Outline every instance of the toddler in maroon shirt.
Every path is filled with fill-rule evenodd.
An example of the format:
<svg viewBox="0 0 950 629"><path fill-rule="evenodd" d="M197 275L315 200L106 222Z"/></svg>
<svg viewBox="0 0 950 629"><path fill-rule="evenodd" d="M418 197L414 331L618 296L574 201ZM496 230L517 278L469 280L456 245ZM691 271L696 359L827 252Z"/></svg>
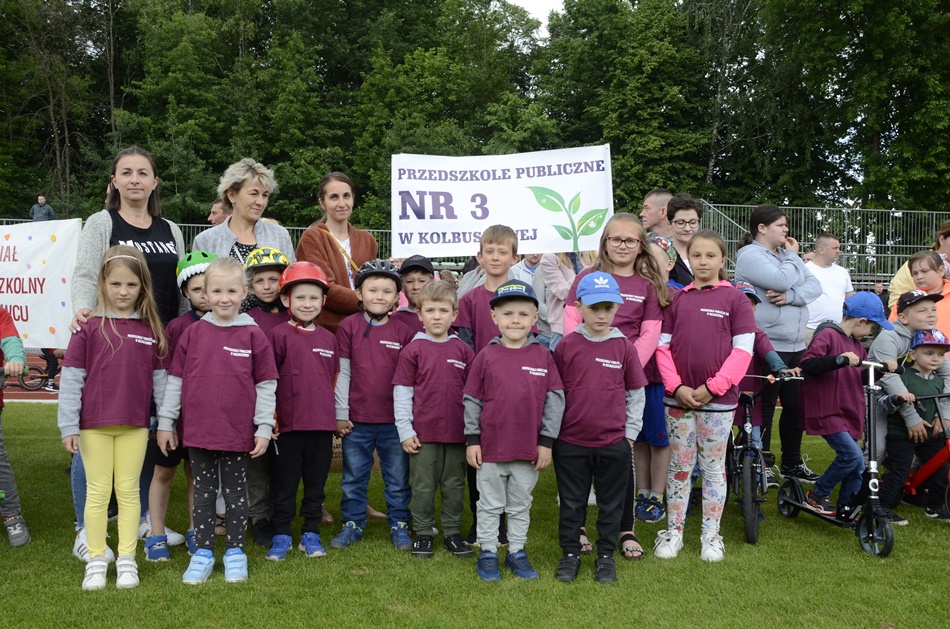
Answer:
<svg viewBox="0 0 950 629"><path fill-rule="evenodd" d="M402 280L403 292L406 298L407 305L398 309L393 313L392 317L410 329L414 334L424 332L424 327L417 310L420 291L434 279L435 273L432 263L428 258L420 255L414 255L407 258L402 262L399 272Z"/></svg>
<svg viewBox="0 0 950 629"><path fill-rule="evenodd" d="M876 295L868 292L857 292L845 301L841 325L828 320L819 326L801 361L802 372L807 376L801 385L799 401L805 432L822 436L836 453L836 457L806 496L806 506L824 515L844 514L850 507L850 499L860 489L865 463L862 450L858 443L863 433L866 402L862 386L862 363L868 356L860 340L873 333L876 324L889 331L894 328L886 319L882 303ZM840 483L837 507L829 501L832 490ZM896 361L884 361L891 372L897 369Z"/></svg>
<svg viewBox="0 0 950 629"><path fill-rule="evenodd" d="M242 551L248 515L247 468L249 458L257 458L267 450L273 432L277 373L272 347L264 333L248 315L240 313L240 305L247 295L247 280L241 264L232 258L219 257L211 262L205 274L205 289L211 310L199 321L185 330L180 340L170 367L165 397L159 412L158 443L164 453L176 447L179 438L188 449L194 472L195 498L193 511L197 550L183 576L183 583L203 584L213 571L215 503L219 484L226 501L225 581L234 582L247 580L247 557ZM175 423L181 415L188 418L177 435Z"/></svg>
<svg viewBox="0 0 950 629"><path fill-rule="evenodd" d="M271 489L274 506L273 524L276 531L266 558L275 561L283 560L291 546L291 523L296 513L298 487L303 480L304 490L300 513L304 520L298 549L310 558L326 555L319 533L325 495L325 486L332 458L332 443L336 422L333 405L334 383L340 366L337 342L333 334L315 323L326 299L329 283L323 269L310 262L300 261L289 266L280 277L280 298L291 319L270 330L267 335L273 346L279 377L276 391L279 438L275 436L275 450Z"/></svg>
<svg viewBox="0 0 950 629"><path fill-rule="evenodd" d="M357 273L355 283L361 311L344 319L336 331L340 357L340 371L335 390L337 430L342 437L343 467L341 510L343 522L342 530L330 543L330 548L343 549L360 540L367 521L368 485L376 451L385 487L384 494L391 540L398 551L410 551L412 546L409 526L410 514L409 462L401 444L395 424L392 382L400 353L412 338L412 331L389 316L397 302L401 283L398 267L386 260L376 259L363 264Z"/></svg>
<svg viewBox="0 0 950 629"><path fill-rule="evenodd" d="M609 274L597 271L585 276L577 285L575 306L583 316L583 323L562 339L555 349L554 359L563 380L566 405L558 438L554 441L553 457L560 499L559 539L564 555L559 562L556 578L564 582L573 582L579 571L581 544L579 538L586 516L588 496L593 482L596 486L598 540L595 564L595 582L612 582L616 580L616 569L613 554L617 546L632 460L632 447L643 424L646 379L635 346L612 323L623 299L618 282Z"/></svg>
<svg viewBox="0 0 950 629"><path fill-rule="evenodd" d="M291 264L285 253L273 247L261 247L251 251L243 263L248 276L250 294L242 307L266 334L273 328L288 321L289 315L280 298L279 285L282 272Z"/></svg>
<svg viewBox="0 0 950 629"><path fill-rule="evenodd" d="M415 300L425 331L417 333L412 341L401 353L393 381L396 425L403 450L409 455L410 484L412 489L411 516L416 537L412 551L414 557L428 558L433 555L433 530L435 526L435 497L437 488L441 490L443 541L445 549L455 556L470 557L474 554L460 534L464 506L466 470L464 423L462 396L465 383L475 352L451 332L451 325L457 315L457 296L454 287L443 281L433 281L424 286Z"/></svg>
<svg viewBox="0 0 950 629"><path fill-rule="evenodd" d="M465 429L468 464L476 469L479 498L477 505L477 540L481 548L477 565L477 574L483 581L499 581L500 573L497 553L499 520L503 512L507 514L509 548L504 564L519 578L536 580L539 576L530 563L525 550L533 491L540 470L550 465L552 445L559 432L564 408L563 386L552 356L530 333L538 318L538 302L531 286L517 279L500 285L491 303L491 315L502 336L493 339L476 357L464 389Z"/></svg>

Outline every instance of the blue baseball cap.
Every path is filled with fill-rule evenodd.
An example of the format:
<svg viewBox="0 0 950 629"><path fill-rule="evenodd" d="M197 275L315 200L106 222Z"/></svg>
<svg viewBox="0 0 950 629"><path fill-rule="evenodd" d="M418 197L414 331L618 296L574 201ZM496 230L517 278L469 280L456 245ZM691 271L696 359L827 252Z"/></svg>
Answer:
<svg viewBox="0 0 950 629"><path fill-rule="evenodd" d="M921 329L914 333L910 345L910 349L925 345L934 346L950 347L950 342L944 334L940 330L934 329Z"/></svg>
<svg viewBox="0 0 950 629"><path fill-rule="evenodd" d="M539 303L531 285L519 280L509 280L500 286L495 290L494 295L489 304L493 309L498 303L513 299L526 299L534 302L536 308Z"/></svg>
<svg viewBox="0 0 950 629"><path fill-rule="evenodd" d="M869 292L862 291L855 293L844 302L843 315L854 318L864 318L879 324L883 329L892 330L893 326L886 318L882 302L878 296Z"/></svg>
<svg viewBox="0 0 950 629"><path fill-rule="evenodd" d="M596 271L585 276L579 281L576 293L576 298L588 307L600 303L608 302L622 304L624 300L621 294L619 286L615 279L609 274L600 271Z"/></svg>
<svg viewBox="0 0 950 629"><path fill-rule="evenodd" d="M754 288L750 283L743 281L737 281L733 283L734 287L744 293L758 304L762 303L762 299L757 293Z"/></svg>

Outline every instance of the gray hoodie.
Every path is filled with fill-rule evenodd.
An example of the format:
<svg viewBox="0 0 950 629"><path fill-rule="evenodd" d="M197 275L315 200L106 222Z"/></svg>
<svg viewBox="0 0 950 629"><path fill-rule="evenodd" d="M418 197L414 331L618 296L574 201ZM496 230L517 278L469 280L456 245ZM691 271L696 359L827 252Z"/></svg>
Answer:
<svg viewBox="0 0 950 629"><path fill-rule="evenodd" d="M779 247L777 256L759 242L754 241L738 251L735 270L735 280L749 282L763 302L756 307L755 317L757 324L768 336L775 350L779 352L796 352L805 350L805 331L809 316L807 305L823 294L821 284L805 266L797 254ZM786 293L786 303L781 306L773 305L766 296L769 290Z"/></svg>

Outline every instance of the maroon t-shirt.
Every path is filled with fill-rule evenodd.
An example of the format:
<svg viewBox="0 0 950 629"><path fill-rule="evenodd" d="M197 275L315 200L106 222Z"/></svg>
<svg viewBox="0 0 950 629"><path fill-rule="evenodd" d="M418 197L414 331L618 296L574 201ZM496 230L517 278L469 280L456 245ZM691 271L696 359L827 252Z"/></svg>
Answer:
<svg viewBox="0 0 950 629"><path fill-rule="evenodd" d="M424 327L418 315L415 311L406 309L399 309L391 315L392 318L406 326L414 335L417 333L424 332Z"/></svg>
<svg viewBox="0 0 950 629"><path fill-rule="evenodd" d="M475 357L463 393L481 401L483 405L480 417L480 442L483 462L509 462L517 460L534 461L536 457L545 399L548 392L563 390L563 384L551 353L538 342L530 342L519 349L508 348L500 343L491 343Z"/></svg>
<svg viewBox="0 0 950 629"><path fill-rule="evenodd" d="M767 335L761 328L756 328L755 335L754 352L747 371L748 375L740 381L738 390L742 392L758 393L762 388L767 380L759 377L750 377L768 374L767 364L764 357L774 349ZM757 398L751 409L750 417L752 426L762 426L761 398ZM734 426L744 426L744 413L746 409L742 406L738 406L735 412Z"/></svg>
<svg viewBox="0 0 950 629"><path fill-rule="evenodd" d="M611 274L618 283L624 302L616 313L612 326L620 330L629 340L636 341L639 337L642 322L647 320L662 321L663 315L654 286L647 280L636 274L627 277ZM576 301L576 291L580 280L594 271L591 267L584 270L576 276L565 303L573 306Z"/></svg>
<svg viewBox="0 0 950 629"><path fill-rule="evenodd" d="M494 296L494 292L487 289L484 285L476 287L465 293L459 301L459 313L454 324L456 328L467 328L472 330L475 352L478 353L487 346L491 339L499 335L499 330L491 316L491 307L490 303Z"/></svg>
<svg viewBox="0 0 950 629"><path fill-rule="evenodd" d="M634 343L626 338L611 338L595 342L577 332L566 335L555 349L554 359L563 382L565 397L565 409L558 439L578 446L596 448L614 445L625 438L626 410L626 392L643 388L647 384Z"/></svg>
<svg viewBox="0 0 950 629"><path fill-rule="evenodd" d="M189 420L180 426L182 443L187 447L197 447L215 451L250 452L254 446L255 425L253 420L257 396L255 386L261 382L277 379L278 375L271 344L258 326L230 326L224 327L202 320L184 330L168 373L182 379L182 396L181 415Z"/></svg>
<svg viewBox="0 0 950 629"><path fill-rule="evenodd" d="M710 289L685 289L665 312L662 333L671 335L670 347L674 364L683 384L694 389L702 386L709 379L716 375L733 350L733 337L742 334L753 334L756 329L754 313L748 298L744 293L729 285L717 285ZM737 387L731 387L725 394L713 397L709 404L734 405L739 401Z"/></svg>
<svg viewBox="0 0 950 629"><path fill-rule="evenodd" d="M813 377L807 377L801 382L799 401L801 423L808 434L825 435L846 432L855 439L860 439L863 432L866 403L862 380L862 369L847 366ZM868 358L862 343L831 327L826 327L817 332L802 357L802 362L815 357L836 356L846 352L854 352L862 361Z"/></svg>
<svg viewBox="0 0 950 629"><path fill-rule="evenodd" d="M288 432L300 430L317 431L336 431L334 399L334 381L339 369L339 356L336 338L324 328L302 329L288 322L272 329L267 335L273 347L279 377L276 398L277 421L280 432Z"/></svg>
<svg viewBox="0 0 950 629"><path fill-rule="evenodd" d="M392 382L400 352L412 341L413 334L408 328L391 318L383 325L370 325L363 313L356 313L343 320L337 330L336 334L341 358L350 359L351 374L349 386L350 421L369 423L395 423L393 387Z"/></svg>
<svg viewBox="0 0 950 629"><path fill-rule="evenodd" d="M259 306L247 311L247 313L257 323L259 327L265 334L269 333L272 329L290 320L290 314L286 310L275 313L263 310Z"/></svg>
<svg viewBox="0 0 950 629"><path fill-rule="evenodd" d="M103 317L92 317L70 339L62 367L82 368L86 370L80 413L80 429L124 425L148 428L150 424L150 410L153 393L153 372L164 368L156 353L158 342L149 325L139 319L106 319L102 328Z"/></svg>
<svg viewBox="0 0 950 629"><path fill-rule="evenodd" d="M415 339L401 352L392 385L413 387L413 428L420 442L465 444L464 425L463 390L475 352L457 337L452 336L442 343L426 339Z"/></svg>
<svg viewBox="0 0 950 629"><path fill-rule="evenodd" d="M164 331L168 346L168 352L163 361L166 366L171 364L176 348L181 336L186 329L201 319L193 310L177 317L168 323Z"/></svg>

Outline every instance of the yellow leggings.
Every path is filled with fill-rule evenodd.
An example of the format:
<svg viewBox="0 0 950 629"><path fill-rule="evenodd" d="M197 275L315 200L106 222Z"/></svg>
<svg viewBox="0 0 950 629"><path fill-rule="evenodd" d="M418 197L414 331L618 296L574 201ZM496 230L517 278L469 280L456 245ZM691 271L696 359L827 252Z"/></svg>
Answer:
<svg viewBox="0 0 950 629"><path fill-rule="evenodd" d="M148 429L143 427L121 426L112 426L80 430L79 444L87 477L87 497L84 515L89 553L91 558L104 556L106 547L107 512L113 485L113 478L118 507L118 556L135 556L140 513L139 481L146 453Z"/></svg>

